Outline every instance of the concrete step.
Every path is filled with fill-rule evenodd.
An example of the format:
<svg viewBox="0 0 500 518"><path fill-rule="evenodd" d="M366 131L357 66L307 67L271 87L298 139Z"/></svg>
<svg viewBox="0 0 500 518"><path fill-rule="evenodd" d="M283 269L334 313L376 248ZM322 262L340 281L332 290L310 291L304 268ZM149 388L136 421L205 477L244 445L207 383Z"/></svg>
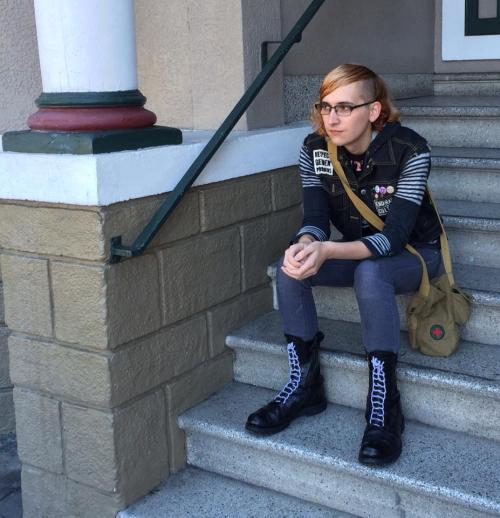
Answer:
<svg viewBox="0 0 500 518"><path fill-rule="evenodd" d="M462 328L462 339L483 344L500 345L500 291L491 291L498 288L500 273L498 269L464 265L454 264L457 284L463 287L472 296L471 314L469 320ZM357 302L352 288L313 287L313 292L318 316L349 322L360 322L360 317ZM401 321L401 328L407 330L405 313L410 295L397 295L397 300ZM274 308L278 309L275 284L276 264L268 267L268 274L273 281L274 299ZM484 290L488 285L491 290Z"/></svg>
<svg viewBox="0 0 500 518"><path fill-rule="evenodd" d="M430 425L468 433L500 441L500 347L463 341L456 352L448 358L437 358L425 356L409 347L407 333L402 333L402 347L399 355L398 376L404 412L407 417ZM320 328L326 337L322 343L321 362L329 402L364 410L368 386L368 369L362 344L360 324L320 318ZM288 365L285 340L283 335L281 318L278 312L271 312L233 332L228 336L226 342L235 352L234 368L236 381L279 391L288 380Z"/></svg>
<svg viewBox="0 0 500 518"><path fill-rule="evenodd" d="M500 199L500 149L462 148L454 148L432 147L432 170L429 181L434 197L441 200L457 200L474 202L499 203Z"/></svg>
<svg viewBox="0 0 500 518"><path fill-rule="evenodd" d="M276 517L333 518L353 518L355 516L320 505L308 502L277 492L192 467L171 476L157 488L143 499L118 514L116 518L236 518Z"/></svg>
<svg viewBox="0 0 500 518"><path fill-rule="evenodd" d="M431 427L408 420L403 438L404 448L402 456L392 465L381 468L366 467L357 461L357 454L365 423L361 410L330 404L326 411L316 416L299 418L286 430L270 437L256 437L244 430L244 423L248 414L270 400L274 393L266 389L235 383L227 386L221 391L179 418L180 425L187 433L188 462L192 465L227 476L236 478L322 505L370 518L399 518L460 517L475 518L498 515L500 511L500 486L497 481L500 465L500 449L497 442Z"/></svg>
<svg viewBox="0 0 500 518"><path fill-rule="evenodd" d="M491 96L500 94L500 73L465 73L463 74L435 74L433 79L434 95L480 95Z"/></svg>
<svg viewBox="0 0 500 518"><path fill-rule="evenodd" d="M500 268L500 260L498 254L500 250L500 204L494 203L475 202L437 199L437 204L446 229L453 261L460 264L467 264L476 267L487 267Z"/></svg>
<svg viewBox="0 0 500 518"><path fill-rule="evenodd" d="M454 95L450 96L431 96L397 100L396 105L400 109L403 124L413 129L422 135L434 146L488 148L497 148L500 141L500 97L494 96L467 96Z"/></svg>

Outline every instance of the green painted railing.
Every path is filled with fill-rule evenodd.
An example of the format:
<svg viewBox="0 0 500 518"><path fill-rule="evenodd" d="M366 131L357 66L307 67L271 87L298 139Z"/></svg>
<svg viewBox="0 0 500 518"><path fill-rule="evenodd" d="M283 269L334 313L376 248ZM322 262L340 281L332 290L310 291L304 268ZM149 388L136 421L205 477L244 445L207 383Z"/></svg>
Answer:
<svg viewBox="0 0 500 518"><path fill-rule="evenodd" d="M264 63L261 71L224 121L208 142L174 189L170 193L149 222L131 246L123 245L121 236L116 236L111 239L111 254L110 263L118 262L121 257L133 257L141 254L182 199L185 194L197 178L246 110L257 95L293 45L301 40L302 32L309 23L325 0L313 0L300 18L267 62Z"/></svg>

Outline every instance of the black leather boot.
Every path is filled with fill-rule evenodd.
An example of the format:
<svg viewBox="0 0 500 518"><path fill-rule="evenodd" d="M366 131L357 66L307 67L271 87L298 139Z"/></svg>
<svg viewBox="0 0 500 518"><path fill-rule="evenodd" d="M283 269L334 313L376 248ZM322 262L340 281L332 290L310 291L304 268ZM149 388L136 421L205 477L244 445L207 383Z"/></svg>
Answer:
<svg viewBox="0 0 500 518"><path fill-rule="evenodd" d="M392 463L400 456L402 449L401 435L404 429L404 418L402 412L400 400L400 394L397 388L396 373L397 354L386 351L373 351L366 356L369 362L369 388L365 416L367 424L364 433L359 454L359 461L364 464L373 465L380 465Z"/></svg>
<svg viewBox="0 0 500 518"><path fill-rule="evenodd" d="M313 415L321 412L326 409L327 404L323 384L323 378L320 373L319 352L320 343L325 336L319 331L313 339L307 342L285 334L288 342L288 354L290 373L288 382L273 400L249 416L246 423L246 429L254 433L268 435L276 433L284 429L297 417L304 415Z"/></svg>

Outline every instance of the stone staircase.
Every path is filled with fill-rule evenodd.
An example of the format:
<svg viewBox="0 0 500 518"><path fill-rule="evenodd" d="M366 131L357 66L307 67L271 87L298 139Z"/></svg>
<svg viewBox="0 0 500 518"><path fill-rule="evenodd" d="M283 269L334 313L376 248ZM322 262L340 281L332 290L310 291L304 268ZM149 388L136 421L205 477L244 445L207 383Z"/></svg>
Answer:
<svg viewBox="0 0 500 518"><path fill-rule="evenodd" d="M347 516L343 513L372 518L488 517L500 515L500 199L500 98L457 95L444 95L398 101L405 123L425 135L433 147L432 187L448 231L457 281L473 296L472 313L458 351L449 358L430 358L414 351L408 346L404 320L398 375L407 424L403 438L403 453L396 463L379 469L358 464L357 454L364 427L363 409L367 390L367 366L363 356L359 315L352 288L314 288L321 328L326 337L322 345L321 359L329 403L327 410L317 416L297 419L287 430L270 437L256 437L244 431L245 416L272 398L288 379L286 352L278 311L274 310L228 335L226 344L234 350L235 381L179 418L180 427L186 431L188 463L203 480L200 487L206 488L208 477L227 486L217 501L208 497L197 499L176 516ZM462 93L468 86L449 84L440 76L439 93ZM225 502L242 497L239 509L225 515ZM172 481L170 491L163 493L163 500L177 501L179 490ZM149 517L138 506L128 517ZM400 314L404 314L407 296L399 296ZM489 77L490 88L499 88L500 78ZM277 501L277 493L300 500ZM188 475L178 474L168 480L182 480ZM269 274L274 283L275 267L270 265ZM198 487L193 474L191 490ZM260 493L246 493L260 487Z"/></svg>

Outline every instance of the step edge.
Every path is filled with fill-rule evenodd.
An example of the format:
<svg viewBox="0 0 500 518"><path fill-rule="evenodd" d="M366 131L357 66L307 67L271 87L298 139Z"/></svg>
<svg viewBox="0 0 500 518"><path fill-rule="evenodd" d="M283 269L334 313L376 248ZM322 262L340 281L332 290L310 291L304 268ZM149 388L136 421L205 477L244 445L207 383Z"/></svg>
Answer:
<svg viewBox="0 0 500 518"><path fill-rule="evenodd" d="M356 462L346 460L334 455L320 455L305 448L292 447L288 446L288 450L277 446L270 441L255 437L244 431L243 424L241 431L233 426L229 434L228 429L205 419L182 415L179 419L179 426L188 434L193 432L205 436L213 437L225 441L233 441L242 446L267 452L277 458L281 456L318 466L331 471L343 471L351 475L373 481L377 481L389 485L396 485L403 490L438 499L452 504L466 506L473 505L476 510L500 512L500 502L490 498L478 497L472 493L467 493L441 485L437 485L407 476L397 475L383 471L375 471ZM343 405L329 404L338 407ZM413 490L418 487L418 491ZM328 458L329 462L325 462Z"/></svg>
<svg viewBox="0 0 500 518"><path fill-rule="evenodd" d="M398 377L402 381L440 388L451 388L465 394L490 398L496 400L500 400L500 385L494 380L427 367L411 365L398 360ZM282 358L285 353L285 348L277 344L270 344L254 339L239 336L231 335L225 343L235 350L249 350L268 354ZM351 353L340 351L320 350L321 362L330 367L346 366L353 371L360 371L366 369L366 362L363 358Z"/></svg>

